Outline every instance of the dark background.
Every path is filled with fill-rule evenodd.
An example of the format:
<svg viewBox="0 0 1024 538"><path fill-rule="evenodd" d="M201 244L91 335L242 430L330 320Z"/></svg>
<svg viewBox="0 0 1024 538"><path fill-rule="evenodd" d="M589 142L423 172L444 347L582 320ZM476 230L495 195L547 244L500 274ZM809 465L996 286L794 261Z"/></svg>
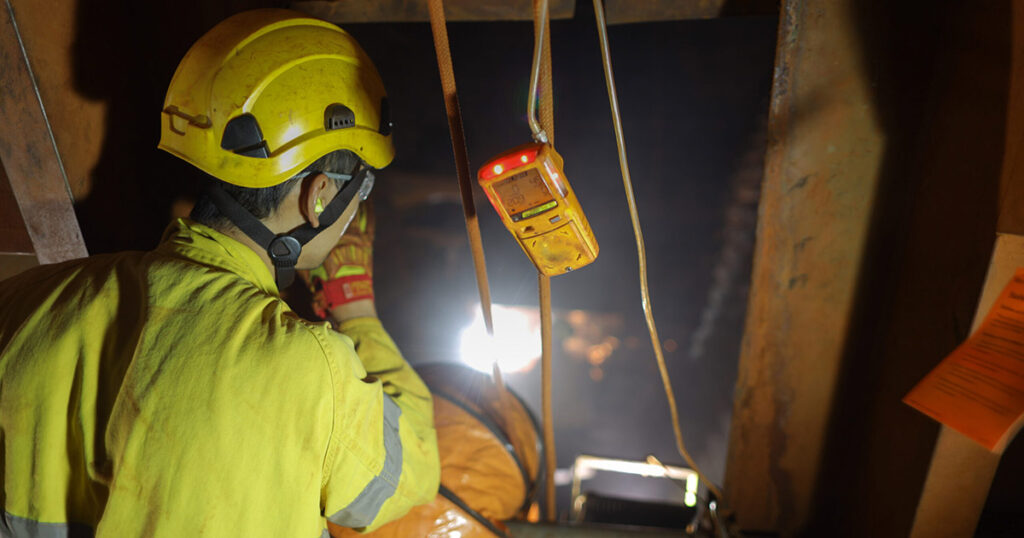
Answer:
<svg viewBox="0 0 1024 538"><path fill-rule="evenodd" d="M775 46L777 17L763 16L620 25L608 29L632 173L647 245L652 302L676 391L688 448L716 481L722 478L747 286ZM653 453L668 464L680 464L641 308L636 253L621 181L592 10L589 2L579 2L574 19L552 21L555 145L565 159L565 168L602 248L593 265L552 280L555 321L554 406L559 468L566 468L579 453L637 459ZM377 176L376 284L381 316L412 363L457 359L457 337L473 316L477 294L458 196L450 140L428 23L345 25L373 58L389 91L395 126L396 160ZM90 253L153 248L171 217L185 214L197 194L198 174L186 164L156 149L163 96L178 61L195 39L229 14L254 7L253 2L108 2L85 0L79 3L73 64L75 89L82 95L108 103L108 131L89 195L76 201L76 209ZM525 114L533 35L531 22L449 23L448 27L472 168L505 149L530 140ZM478 190L477 199L494 303L536 306L536 272ZM573 331L564 314L581 309L621 345L598 367L563 353L561 343ZM673 485L649 480L618 492L616 483L596 482L593 487L625 496L680 497ZM540 375L536 366L526 373L509 375L508 382L539 412ZM689 352L699 325L703 353ZM564 511L569 496L562 490L559 501Z"/></svg>
<svg viewBox="0 0 1024 538"><path fill-rule="evenodd" d="M1011 34L1011 2L995 2L965 10L957 3L873 2L856 7L858 48L869 71L886 138L885 187L873 209L872 238L849 356L842 374L817 490L815 530L857 529L865 513L886 514L907 525L916 497L907 485L922 478L936 425L898 403L898 398L967 333L978 286L942 289L943 272L969 272L973 283L980 285L995 219L992 209L1002 147ZM721 478L743 318L777 21L774 17L734 17L700 21L630 24L609 29L637 197L647 238L654 309L666 347L689 448L713 478ZM559 466L565 468L579 452L638 459L652 452L668 463L677 463L667 412L641 316L635 254L621 186L590 4L578 1L575 20L553 22L556 145L603 250L594 265L552 281L556 313L555 402ZM90 192L76 200L76 209L90 253L153 248L170 217L186 212L196 193L196 173L187 164L156 150L163 96L177 62L196 38L232 13L259 6L286 7L284 0L77 1L71 83L76 94L107 106L101 159L89 173ZM346 25L374 58L392 97L398 158L378 179L377 288L382 316L411 361L457 360L455 339L472 316L476 292L457 195L446 121L428 24ZM526 23L452 23L449 28L472 166L529 138L524 111L533 27ZM535 306L536 274L482 197L477 198L495 303ZM1004 458L989 501L989 534L1019 535L1022 446L1018 440ZM577 309L621 344L599 368L561 352L560 340L574 331L565 314ZM511 374L509 383L539 409L539 373ZM647 486L620 494L669 495L671 485ZM74 113L50 118L57 127L81 120ZM940 290L930 303L918 301L927 285ZM900 491L899 503L878 503L880 495ZM697 340L704 343L704 353L690 353Z"/></svg>
<svg viewBox="0 0 1024 538"><path fill-rule="evenodd" d="M667 355L689 448L706 471L721 481L749 272L750 242L725 241L730 236L753 234L756 199L736 197L737 178L760 180L764 122L774 54L775 16L613 26L609 32L629 157L647 250L652 301L661 339L676 341ZM578 453L638 459L652 453L668 463L678 464L668 412L641 309L636 249L625 201L593 15L589 4L581 4L574 20L552 22L552 42L556 147L566 160L565 168L602 248L596 263L552 280L555 329L554 406L559 468L568 467ZM478 298L462 215L454 190L457 184L430 31L427 24L347 26L377 63L394 104L396 161L379 176L377 265L381 316L411 360L456 360L457 333L468 323ZM449 23L449 35L472 168L476 168L501 151L530 140L525 115L532 47L532 23ZM536 272L478 189L477 198L493 300L497 304L537 305ZM601 366L601 381L591 379L592 366L563 354L558 337L572 332L561 313L578 309L608 321L608 334L623 343ZM401 211L386 202L410 180L439 177L453 188L447 202L425 203ZM706 350L700 358L688 356L689 343L713 287L722 291L723 307L717 311ZM509 384L540 411L539 367L526 373L509 375ZM647 487L618 493L651 496L679 496L673 485L650 482ZM725 250L730 277L716 286L713 276ZM564 508L568 494L559 495Z"/></svg>

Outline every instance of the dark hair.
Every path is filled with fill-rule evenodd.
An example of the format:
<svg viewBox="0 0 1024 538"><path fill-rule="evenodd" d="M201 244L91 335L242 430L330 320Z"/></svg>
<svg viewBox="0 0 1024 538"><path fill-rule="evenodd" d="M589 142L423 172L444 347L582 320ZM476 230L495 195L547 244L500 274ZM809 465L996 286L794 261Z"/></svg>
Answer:
<svg viewBox="0 0 1024 538"><path fill-rule="evenodd" d="M289 193L302 180L294 176L281 184L264 188L246 188L223 182L211 176L207 176L208 180L217 184L257 219L267 218L279 207ZM347 150L336 150L321 157L305 168L297 176L304 172L331 172L345 174L354 174L361 162L355 154ZM190 219L214 228L222 228L230 224L229 220L222 214L207 196L201 196L190 213ZM346 180L335 180L339 190Z"/></svg>

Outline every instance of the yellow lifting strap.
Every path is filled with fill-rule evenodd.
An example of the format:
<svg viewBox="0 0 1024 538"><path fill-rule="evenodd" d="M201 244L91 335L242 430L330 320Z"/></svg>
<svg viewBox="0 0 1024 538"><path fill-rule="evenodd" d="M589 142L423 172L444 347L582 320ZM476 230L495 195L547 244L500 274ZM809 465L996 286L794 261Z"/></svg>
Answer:
<svg viewBox="0 0 1024 538"><path fill-rule="evenodd" d="M551 347L552 315L550 277L538 272L539 303L541 322L542 352L542 419L545 460L545 520L552 523L557 518L554 477L557 463L554 433L552 402L552 352ZM544 24L550 20L547 0L533 0L535 33L542 32L536 38L542 49L539 80L539 112L541 129L546 133L549 143L554 146L554 125L552 95L552 80L550 36L550 24Z"/></svg>
<svg viewBox="0 0 1024 538"><path fill-rule="evenodd" d="M490 297L482 245L469 176L468 158L455 84L444 15L443 0L429 0L430 17L448 116L465 216L477 277L485 323L489 334L493 335ZM720 502L724 500L722 493L699 469L684 445L675 399L653 317L647 283L645 250L629 174L607 39L603 1L593 0L612 115L624 184L637 243L643 307L662 381L668 401L678 451ZM552 368L551 343L552 322L550 277L538 273L542 347L542 411L546 477L545 492L545 519L552 523L556 517L554 477L556 465L556 455L552 414L551 375ZM533 0L535 55L540 48L538 89L531 88L531 101L536 98L539 103L539 126L552 146L554 137L551 63L548 0ZM501 387L500 370L495 362L495 384ZM532 101L529 113L534 122Z"/></svg>
<svg viewBox="0 0 1024 538"><path fill-rule="evenodd" d="M493 335L490 293L482 243L469 174L469 164L461 113L456 88L444 12L443 0L428 0L431 26L451 136L466 225L472 253L485 325L489 335ZM555 495L554 478L556 459L551 403L551 333L552 321L549 277L538 274L542 343L542 407L546 473L546 520L555 520ZM545 24L541 29L541 10L547 11L547 0L533 0L535 32L543 29L543 35L538 38L543 41L540 80L540 124L548 134L549 140L553 140L553 121L550 43L550 35ZM494 370L496 385L502 386L500 371L496 363ZM548 14L544 12L544 21Z"/></svg>

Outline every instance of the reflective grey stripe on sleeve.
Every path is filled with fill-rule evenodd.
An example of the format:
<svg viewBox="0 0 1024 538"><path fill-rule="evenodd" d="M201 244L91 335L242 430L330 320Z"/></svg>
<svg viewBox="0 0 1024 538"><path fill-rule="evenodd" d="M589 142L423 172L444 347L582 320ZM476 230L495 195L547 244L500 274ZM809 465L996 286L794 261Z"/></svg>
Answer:
<svg viewBox="0 0 1024 538"><path fill-rule="evenodd" d="M75 523L45 523L12 515L4 511L0 520L0 538L90 538L95 534L88 526Z"/></svg>
<svg viewBox="0 0 1024 538"><path fill-rule="evenodd" d="M399 433L399 418L402 411L389 395L383 394L383 442L386 454L382 469L378 475L374 477L348 506L328 517L329 521L345 527L360 528L368 526L375 518L384 503L395 493L402 471L402 445Z"/></svg>

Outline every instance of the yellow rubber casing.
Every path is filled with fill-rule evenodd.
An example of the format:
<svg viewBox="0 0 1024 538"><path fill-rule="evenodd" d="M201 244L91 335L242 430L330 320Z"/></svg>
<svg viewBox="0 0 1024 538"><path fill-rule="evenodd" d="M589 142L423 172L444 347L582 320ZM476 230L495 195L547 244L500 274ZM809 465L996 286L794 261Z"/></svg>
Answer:
<svg viewBox="0 0 1024 538"><path fill-rule="evenodd" d="M598 255L599 247L588 221L563 171L563 160L551 145L539 143L529 143L512 149L492 159L478 171L478 180L503 222L541 273L550 276L562 274L590 264Z"/></svg>

